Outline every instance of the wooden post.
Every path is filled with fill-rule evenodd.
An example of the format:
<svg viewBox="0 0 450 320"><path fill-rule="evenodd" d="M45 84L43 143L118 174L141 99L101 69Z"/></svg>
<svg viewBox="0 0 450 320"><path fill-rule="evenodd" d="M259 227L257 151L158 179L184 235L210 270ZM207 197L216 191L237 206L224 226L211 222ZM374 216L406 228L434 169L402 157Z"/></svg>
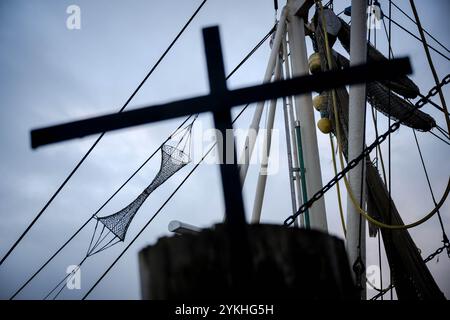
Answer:
<svg viewBox="0 0 450 320"><path fill-rule="evenodd" d="M246 225L253 267L253 280L246 289L250 297L257 299L357 299L357 292L354 287L343 240L319 231L294 228L287 228L282 225ZM235 297L233 293L237 284L232 281L230 263L231 254L225 226L220 224L213 229L206 229L195 235L185 235L160 238L156 244L145 248L139 253L142 299L222 299Z"/></svg>

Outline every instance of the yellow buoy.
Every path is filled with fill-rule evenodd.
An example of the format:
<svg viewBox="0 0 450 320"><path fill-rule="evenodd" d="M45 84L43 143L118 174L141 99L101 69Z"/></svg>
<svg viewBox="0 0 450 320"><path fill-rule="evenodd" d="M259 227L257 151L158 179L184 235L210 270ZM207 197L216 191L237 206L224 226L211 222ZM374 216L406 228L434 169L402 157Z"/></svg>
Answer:
<svg viewBox="0 0 450 320"><path fill-rule="evenodd" d="M308 60L309 68L310 72L313 73L320 72L321 70L320 56L319 53L316 52L311 55Z"/></svg>
<svg viewBox="0 0 450 320"><path fill-rule="evenodd" d="M332 128L331 121L327 118L322 118L317 122L317 126L322 133L327 134L331 132Z"/></svg>
<svg viewBox="0 0 450 320"><path fill-rule="evenodd" d="M326 92L321 93L323 94L317 95L313 98L313 105L316 110L319 111L326 107L328 97Z"/></svg>

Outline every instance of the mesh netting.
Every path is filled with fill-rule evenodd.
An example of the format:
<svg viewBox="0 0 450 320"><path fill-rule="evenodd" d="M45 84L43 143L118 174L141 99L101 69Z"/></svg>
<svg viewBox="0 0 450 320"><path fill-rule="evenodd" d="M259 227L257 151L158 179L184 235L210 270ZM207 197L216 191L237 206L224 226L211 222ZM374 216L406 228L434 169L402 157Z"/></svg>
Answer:
<svg viewBox="0 0 450 320"><path fill-rule="evenodd" d="M375 82L367 84L367 92L368 102L373 106L386 115L401 121L401 123L409 127L422 131L428 131L437 125L436 124L435 120L429 115L419 110L413 105L400 97L391 91L383 84L378 82Z"/></svg>
<svg viewBox="0 0 450 320"><path fill-rule="evenodd" d="M190 160L188 155L178 148L168 145L163 145L161 149L161 165L159 171L151 183L136 199L123 209L111 215L97 218L99 222L100 222L122 241L124 241L127 230L132 220L141 206L150 194L184 166L189 163Z"/></svg>
<svg viewBox="0 0 450 320"><path fill-rule="evenodd" d="M417 130L424 131L429 131L436 125L435 120L429 115L418 109L413 105L394 92L407 96L414 96L414 92L418 91L417 86L406 76L390 82L371 82L366 84L367 96L368 102L379 111L395 120L400 120L402 124ZM325 45L324 40L324 36L321 28L316 27L316 31L313 40L314 47L320 55L321 65L322 71L327 69ZM344 87L336 89L338 97L344 104L342 111L346 118L341 120L342 125L348 124L348 95ZM349 68L349 60L340 54L333 50L332 63L335 68ZM339 39L343 42L343 46L349 51L348 45L349 37L347 39L348 25L343 21ZM374 61L387 60L384 56L369 45L369 60ZM332 100L328 98L328 109L331 115L333 114L333 107Z"/></svg>

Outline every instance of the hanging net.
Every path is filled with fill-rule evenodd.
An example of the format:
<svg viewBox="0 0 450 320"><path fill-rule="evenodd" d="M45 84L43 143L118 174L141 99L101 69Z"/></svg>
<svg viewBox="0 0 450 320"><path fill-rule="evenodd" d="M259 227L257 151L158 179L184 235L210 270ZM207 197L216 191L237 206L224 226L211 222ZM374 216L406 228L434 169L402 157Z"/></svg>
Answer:
<svg viewBox="0 0 450 320"><path fill-rule="evenodd" d="M165 143L161 148L161 161L160 170L150 184L136 199L123 209L111 215L97 218L97 220L122 241L124 241L127 230L137 212L142 205L151 193L187 164L191 161L189 157L182 149L178 148L179 144L175 147Z"/></svg>

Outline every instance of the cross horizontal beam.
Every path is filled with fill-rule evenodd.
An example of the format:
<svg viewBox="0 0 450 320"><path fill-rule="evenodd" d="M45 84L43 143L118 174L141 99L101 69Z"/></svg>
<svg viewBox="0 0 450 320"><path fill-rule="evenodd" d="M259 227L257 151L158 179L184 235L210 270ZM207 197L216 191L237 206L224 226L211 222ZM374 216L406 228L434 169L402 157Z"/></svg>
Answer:
<svg viewBox="0 0 450 320"><path fill-rule="evenodd" d="M49 144L109 131L160 121L191 114L217 111L221 108L226 108L264 100L269 100L291 95L296 95L314 91L320 91L346 85L382 80L394 79L399 76L412 73L412 69L408 58L400 58L395 60L375 62L339 70L323 72L311 75L301 76L281 81L232 90L226 89L219 94L211 93L207 95L156 105L144 107L120 113L115 113L43 128L31 130L31 147L35 148ZM221 103L216 103L220 99Z"/></svg>

